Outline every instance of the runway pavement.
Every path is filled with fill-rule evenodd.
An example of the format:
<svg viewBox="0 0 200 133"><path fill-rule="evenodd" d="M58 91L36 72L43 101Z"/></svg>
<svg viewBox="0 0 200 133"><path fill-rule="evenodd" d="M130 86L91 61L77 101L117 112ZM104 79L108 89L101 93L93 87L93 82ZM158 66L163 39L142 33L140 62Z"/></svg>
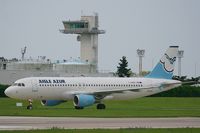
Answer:
<svg viewBox="0 0 200 133"><path fill-rule="evenodd" d="M1 116L0 119L0 130L19 130L40 129L48 129L58 127L56 128L75 129L84 129L105 128L110 128L108 129L115 128L182 128L191 127L200 128L200 118L194 118L190 117L186 118L91 118L61 117L23 117Z"/></svg>

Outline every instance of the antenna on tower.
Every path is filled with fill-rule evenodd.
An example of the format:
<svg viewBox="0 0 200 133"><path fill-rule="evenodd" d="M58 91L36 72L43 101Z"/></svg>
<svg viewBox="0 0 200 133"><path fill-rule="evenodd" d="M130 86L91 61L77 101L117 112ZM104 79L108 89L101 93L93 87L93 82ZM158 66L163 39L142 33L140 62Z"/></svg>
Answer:
<svg viewBox="0 0 200 133"><path fill-rule="evenodd" d="M23 60L24 60L24 56L26 52L26 47L27 49L26 45L25 47L21 49L22 59Z"/></svg>
<svg viewBox="0 0 200 133"><path fill-rule="evenodd" d="M84 14L83 10L81 10L81 16L85 15Z"/></svg>

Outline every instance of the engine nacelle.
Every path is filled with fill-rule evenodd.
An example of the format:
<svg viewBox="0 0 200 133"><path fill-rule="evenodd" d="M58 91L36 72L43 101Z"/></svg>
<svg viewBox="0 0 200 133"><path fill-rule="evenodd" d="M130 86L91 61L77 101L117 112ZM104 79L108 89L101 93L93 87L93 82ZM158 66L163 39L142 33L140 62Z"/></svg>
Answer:
<svg viewBox="0 0 200 133"><path fill-rule="evenodd" d="M60 104L66 101L62 100L42 100L41 103L43 106L55 106Z"/></svg>
<svg viewBox="0 0 200 133"><path fill-rule="evenodd" d="M74 98L74 106L83 108L84 107L90 106L94 104L95 102L95 97L92 95L81 94L79 95L75 95Z"/></svg>

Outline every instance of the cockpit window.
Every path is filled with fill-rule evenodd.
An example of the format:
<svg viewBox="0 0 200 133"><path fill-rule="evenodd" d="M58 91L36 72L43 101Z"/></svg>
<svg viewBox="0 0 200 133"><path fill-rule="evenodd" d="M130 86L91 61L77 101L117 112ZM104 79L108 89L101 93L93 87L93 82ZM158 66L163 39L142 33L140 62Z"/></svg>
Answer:
<svg viewBox="0 0 200 133"><path fill-rule="evenodd" d="M18 86L18 83L15 83L11 86Z"/></svg>
<svg viewBox="0 0 200 133"><path fill-rule="evenodd" d="M23 86L24 88L25 84L23 83L15 83L11 86L21 86L19 87Z"/></svg>

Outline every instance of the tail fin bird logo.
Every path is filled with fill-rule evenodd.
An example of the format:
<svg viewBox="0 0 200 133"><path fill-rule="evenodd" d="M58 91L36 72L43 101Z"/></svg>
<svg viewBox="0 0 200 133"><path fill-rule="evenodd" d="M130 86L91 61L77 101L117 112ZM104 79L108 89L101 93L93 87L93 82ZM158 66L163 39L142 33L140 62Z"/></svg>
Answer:
<svg viewBox="0 0 200 133"><path fill-rule="evenodd" d="M174 64L175 60L176 62L176 57L171 57L173 58L169 57L165 52L165 56L159 61L163 64L165 70L168 72L173 72L174 70L174 66L173 68Z"/></svg>

